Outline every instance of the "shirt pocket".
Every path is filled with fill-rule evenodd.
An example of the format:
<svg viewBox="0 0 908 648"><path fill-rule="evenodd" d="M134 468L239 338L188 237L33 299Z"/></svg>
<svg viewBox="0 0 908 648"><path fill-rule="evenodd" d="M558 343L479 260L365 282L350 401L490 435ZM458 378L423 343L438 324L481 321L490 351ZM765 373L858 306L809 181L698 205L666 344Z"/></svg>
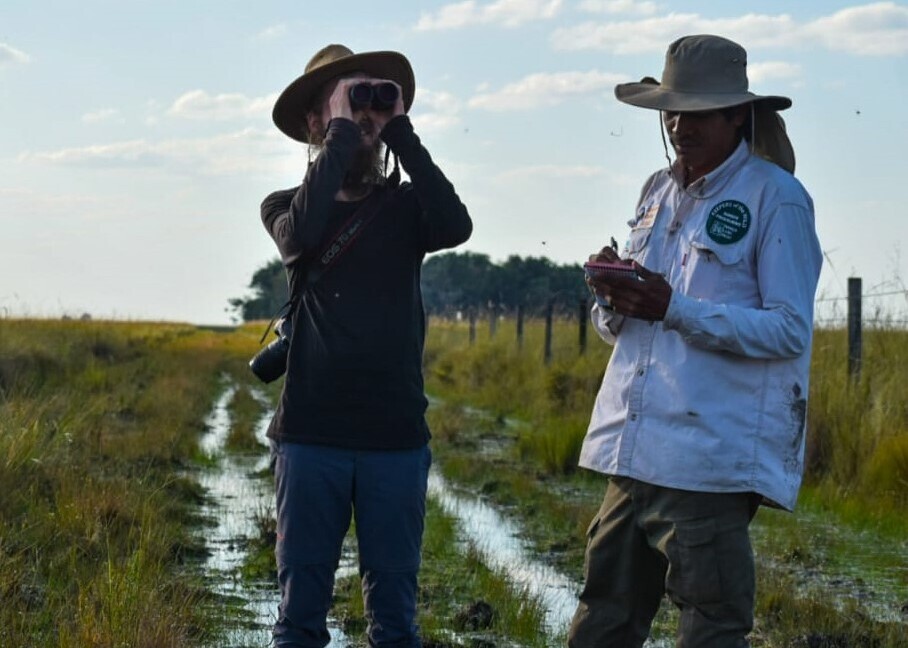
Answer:
<svg viewBox="0 0 908 648"><path fill-rule="evenodd" d="M625 247L623 258L635 260L642 265L645 265L644 261L652 231L652 226L645 228L638 228L632 229Z"/></svg>
<svg viewBox="0 0 908 648"><path fill-rule="evenodd" d="M692 297L712 299L725 297L738 292L745 287L749 273L745 259L745 246L741 244L731 245L723 245L707 240L694 238L690 243L685 253L684 271L682 275L685 294Z"/></svg>

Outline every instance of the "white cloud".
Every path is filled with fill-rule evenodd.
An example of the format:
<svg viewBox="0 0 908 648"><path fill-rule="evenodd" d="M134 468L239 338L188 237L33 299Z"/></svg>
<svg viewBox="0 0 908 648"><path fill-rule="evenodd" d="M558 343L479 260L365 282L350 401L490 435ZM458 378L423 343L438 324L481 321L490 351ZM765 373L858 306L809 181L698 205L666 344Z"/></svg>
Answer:
<svg viewBox="0 0 908 648"><path fill-rule="evenodd" d="M843 9L827 17L820 18L805 26L805 34L821 43L831 50L843 51L858 55L891 56L908 54L908 7L898 5L893 2L879 2L872 4Z"/></svg>
<svg viewBox="0 0 908 648"><path fill-rule="evenodd" d="M462 107L461 102L452 94L445 92L439 92L418 88L414 103L414 108L411 114L417 133L436 132L456 127L460 124L460 114Z"/></svg>
<svg viewBox="0 0 908 648"><path fill-rule="evenodd" d="M225 120L255 117L266 117L270 114L277 97L277 93L268 96L256 98L250 98L238 93L231 93L211 95L202 90L195 90L186 93L176 99L166 113L181 118L201 120Z"/></svg>
<svg viewBox="0 0 908 648"><path fill-rule="evenodd" d="M748 63L747 68L747 75L750 83L760 83L767 80L781 79L786 80L794 80L799 79L802 75L802 69L800 65L781 61L766 61L757 63Z"/></svg>
<svg viewBox="0 0 908 648"><path fill-rule="evenodd" d="M611 89L615 84L627 80L624 76L593 71L583 72L539 73L527 76L517 82L506 85L500 91L476 95L469 102L469 107L497 111L526 110L544 106L557 105L569 97L593 94Z"/></svg>
<svg viewBox="0 0 908 648"><path fill-rule="evenodd" d="M703 33L713 33L722 34L751 48L785 45L796 31L796 25L788 14L776 16L749 14L735 18L707 19L697 14L670 13L664 16L631 21L597 22L590 21L571 27L557 29L551 36L552 46L558 50L605 50L620 54L634 54L650 52L663 52L669 43L686 34Z"/></svg>
<svg viewBox="0 0 908 648"><path fill-rule="evenodd" d="M193 172L215 176L251 173L264 173L280 167L287 152L286 139L276 131L249 128L208 138L176 139L154 142L142 139L42 152L26 152L19 156L20 163L42 163L66 166L109 169L158 168L180 172Z"/></svg>
<svg viewBox="0 0 908 648"><path fill-rule="evenodd" d="M30 61L30 57L25 53L5 43L0 43L0 67L4 67L8 65L27 63Z"/></svg>
<svg viewBox="0 0 908 648"><path fill-rule="evenodd" d="M456 29L474 25L486 25L493 24L513 28L530 21L550 19L557 15L563 5L563 0L496 0L490 4L480 5L474 0L464 0L464 1L443 6L434 13L423 13L415 28L420 31Z"/></svg>
<svg viewBox="0 0 908 648"><path fill-rule="evenodd" d="M287 33L288 29L285 23L274 24L261 30L254 36L254 40L261 41L272 41L278 39Z"/></svg>
<svg viewBox="0 0 908 648"><path fill-rule="evenodd" d="M650 1L628 0L583 0L579 6L580 10L591 13L599 13L620 14L653 15L658 11L658 5L654 2Z"/></svg>
<svg viewBox="0 0 908 648"><path fill-rule="evenodd" d="M117 117L119 114L118 110L110 108L102 109L82 115L82 121L86 123L97 123L111 120Z"/></svg>
<svg viewBox="0 0 908 648"><path fill-rule="evenodd" d="M721 34L742 44L749 50L760 48L821 46L834 51L843 51L859 55L902 55L908 52L908 8L892 2L879 2L872 4L843 9L831 15L800 24L787 14L772 15L751 13L729 18L707 18L695 13L675 13L636 20L610 21L589 21L555 30L550 39L555 50L604 50L619 54L634 54L650 52L664 52L668 43L685 34L704 33ZM606 8L612 4L605 0L586 0L582 6Z"/></svg>

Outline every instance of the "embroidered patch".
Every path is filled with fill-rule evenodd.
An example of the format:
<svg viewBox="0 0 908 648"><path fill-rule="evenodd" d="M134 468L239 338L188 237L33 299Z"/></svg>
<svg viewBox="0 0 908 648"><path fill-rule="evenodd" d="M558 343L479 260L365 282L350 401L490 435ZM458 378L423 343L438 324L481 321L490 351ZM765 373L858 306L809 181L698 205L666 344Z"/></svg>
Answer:
<svg viewBox="0 0 908 648"><path fill-rule="evenodd" d="M721 202L711 209L707 220L706 227L707 233L711 239L720 244L729 244L734 243L742 239L749 229L751 222L751 215L748 207L739 201L728 200Z"/></svg>
<svg viewBox="0 0 908 648"><path fill-rule="evenodd" d="M656 203L647 209L642 218L637 226L639 228L647 229L652 227L660 208L660 203Z"/></svg>

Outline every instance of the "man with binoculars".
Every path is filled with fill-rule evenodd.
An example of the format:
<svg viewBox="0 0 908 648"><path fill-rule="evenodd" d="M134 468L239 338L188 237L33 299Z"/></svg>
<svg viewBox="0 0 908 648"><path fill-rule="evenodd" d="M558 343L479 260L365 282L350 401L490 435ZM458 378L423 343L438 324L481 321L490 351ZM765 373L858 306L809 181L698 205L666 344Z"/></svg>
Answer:
<svg viewBox="0 0 908 648"><path fill-rule="evenodd" d="M397 52L354 53L343 45L329 45L314 55L304 74L286 88L275 104L273 118L280 131L317 152L299 186L270 194L262 203L261 218L279 250L288 275L291 297L289 346L284 387L268 433L275 462L277 529L276 554L281 600L273 632L276 647L323 647L330 642L326 621L343 540L354 514L369 646L420 646L416 623L417 573L419 568L428 471L431 460L421 364L426 326L419 281L424 254L467 241L473 226L467 210L419 140L406 113L414 100L415 82L409 61ZM398 159L411 181L399 183ZM385 177L390 155L394 156L394 171Z"/></svg>

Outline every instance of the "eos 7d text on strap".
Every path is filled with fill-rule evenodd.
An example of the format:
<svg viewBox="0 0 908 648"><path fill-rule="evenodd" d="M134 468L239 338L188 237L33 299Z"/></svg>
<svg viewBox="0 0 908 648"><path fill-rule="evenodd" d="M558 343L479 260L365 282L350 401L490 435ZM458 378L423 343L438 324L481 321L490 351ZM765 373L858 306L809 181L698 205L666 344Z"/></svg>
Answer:
<svg viewBox="0 0 908 648"><path fill-rule="evenodd" d="M291 315L297 308L303 292L313 286L318 280L350 247L361 232L382 207L389 193L385 191L375 191L338 230L329 242L317 256L311 266L303 271L302 282L302 289L293 290L293 284L298 282L291 282L291 298L279 308L269 323L260 341L261 345L277 320L275 331L279 338L257 353L250 361L249 365L254 374L264 382L268 383L283 375L286 368L286 361L292 329Z"/></svg>

